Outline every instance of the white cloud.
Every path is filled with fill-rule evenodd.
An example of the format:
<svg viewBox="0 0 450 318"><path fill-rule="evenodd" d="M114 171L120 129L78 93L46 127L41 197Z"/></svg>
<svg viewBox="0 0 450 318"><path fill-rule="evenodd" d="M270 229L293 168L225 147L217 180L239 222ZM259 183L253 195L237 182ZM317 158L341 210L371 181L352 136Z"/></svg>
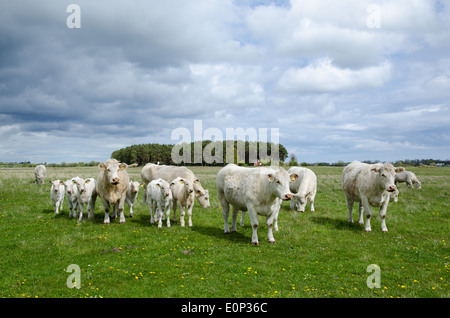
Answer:
<svg viewBox="0 0 450 318"><path fill-rule="evenodd" d="M387 62L377 66L364 68L359 70L343 69L334 66L329 59L322 59L315 63L302 68L290 68L285 71L278 82L278 86L281 91L297 93L306 92L312 93L323 92L340 92L375 87L379 87L386 83L391 78L391 65Z"/></svg>

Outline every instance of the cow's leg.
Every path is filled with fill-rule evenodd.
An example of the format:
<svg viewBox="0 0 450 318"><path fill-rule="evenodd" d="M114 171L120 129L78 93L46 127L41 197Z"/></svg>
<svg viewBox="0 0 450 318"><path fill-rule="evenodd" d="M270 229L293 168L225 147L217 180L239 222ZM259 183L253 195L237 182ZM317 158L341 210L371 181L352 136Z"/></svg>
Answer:
<svg viewBox="0 0 450 318"><path fill-rule="evenodd" d="M314 193L310 196L310 200L309 198L311 206L310 207L310 211L313 212L315 211L314 204L315 197L316 193Z"/></svg>
<svg viewBox="0 0 450 318"><path fill-rule="evenodd" d="M173 199L172 206L173 204L173 221L176 221L177 217L176 217L177 201L176 199Z"/></svg>
<svg viewBox="0 0 450 318"><path fill-rule="evenodd" d="M358 223L362 225L364 224L364 219L363 215L364 213L364 209L361 202L359 202L359 218Z"/></svg>
<svg viewBox="0 0 450 318"><path fill-rule="evenodd" d="M79 224L82 220L83 215L83 211L84 205L82 204L78 204L80 205L80 209L78 219L77 223L78 222Z"/></svg>
<svg viewBox="0 0 450 318"><path fill-rule="evenodd" d="M168 227L170 227L171 226L170 221L170 205L169 203L166 209L167 226Z"/></svg>
<svg viewBox="0 0 450 318"><path fill-rule="evenodd" d="M244 226L244 221L245 213L246 213L245 211L241 211L241 213L240 226L244 227L242 226Z"/></svg>
<svg viewBox="0 0 450 318"><path fill-rule="evenodd" d="M353 219L352 214L354 202L352 199L346 196L345 198L346 200L348 211L348 221L349 223L353 223Z"/></svg>
<svg viewBox="0 0 450 318"><path fill-rule="evenodd" d="M119 223L121 224L126 223L124 214L124 210L125 198L124 195L120 200L118 204L119 219L120 219Z"/></svg>
<svg viewBox="0 0 450 318"><path fill-rule="evenodd" d="M389 201L389 198L381 205L380 210L381 228L382 233L383 232L387 232L388 230L386 226L386 219L385 221L387 209Z"/></svg>
<svg viewBox="0 0 450 318"><path fill-rule="evenodd" d="M366 218L365 227L365 231L367 232L371 232L371 226L370 221L372 214L370 206L367 198L365 197L364 197L360 199L363 207L365 216Z"/></svg>
<svg viewBox="0 0 450 318"><path fill-rule="evenodd" d="M105 213L104 218L104 224L110 224L110 219L109 215L110 207L109 202L105 201L102 197L102 202L104 206Z"/></svg>
<svg viewBox="0 0 450 318"><path fill-rule="evenodd" d="M147 198L148 205L149 207L149 211L151 216L150 219L150 223L154 223L153 210L153 200L151 198Z"/></svg>
<svg viewBox="0 0 450 318"><path fill-rule="evenodd" d="M274 243L276 242L273 236L273 228L272 230L275 221L276 221L278 213L274 213L268 217L267 216L266 223L268 230L268 240L270 243Z"/></svg>
<svg viewBox="0 0 450 318"><path fill-rule="evenodd" d="M91 198L91 199L88 204L89 204L89 210L88 219L90 219L94 218L95 205L96 203L97 195L93 195Z"/></svg>
<svg viewBox="0 0 450 318"><path fill-rule="evenodd" d="M230 233L228 221L229 213L229 206L228 202L224 200L224 201L221 202L222 206L222 213L224 221L224 232L225 234L229 234Z"/></svg>
<svg viewBox="0 0 450 318"><path fill-rule="evenodd" d="M130 209L129 217L132 218L133 216L133 203L127 198L126 197L126 202Z"/></svg>
<svg viewBox="0 0 450 318"><path fill-rule="evenodd" d="M236 222L237 220L237 216L239 211L240 210L234 207L232 207L232 221L231 232L236 232L237 230Z"/></svg>
<svg viewBox="0 0 450 318"><path fill-rule="evenodd" d="M257 213L252 206L248 206L248 214L250 218L252 229L253 230L252 237L252 244L256 245L260 245L259 244L257 233L257 229L259 225L258 219L257 217Z"/></svg>
<svg viewBox="0 0 450 318"><path fill-rule="evenodd" d="M163 213L162 208L159 203L157 207L157 212L156 212L158 216L158 228L161 228L162 226L162 217Z"/></svg>
<svg viewBox="0 0 450 318"><path fill-rule="evenodd" d="M193 223L192 225L192 214L193 204L191 204L190 207L187 208L188 222L188 226L191 227L192 227Z"/></svg>
<svg viewBox="0 0 450 318"><path fill-rule="evenodd" d="M184 221L185 213L185 206L184 208L181 204L179 205L180 211L180 225L181 227L185 227L185 219Z"/></svg>

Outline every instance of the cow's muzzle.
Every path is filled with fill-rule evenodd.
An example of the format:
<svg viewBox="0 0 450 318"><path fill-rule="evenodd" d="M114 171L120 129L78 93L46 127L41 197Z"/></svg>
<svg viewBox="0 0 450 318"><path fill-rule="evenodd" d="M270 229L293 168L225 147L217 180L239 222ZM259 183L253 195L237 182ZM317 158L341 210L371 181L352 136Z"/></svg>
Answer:
<svg viewBox="0 0 450 318"><path fill-rule="evenodd" d="M283 198L283 200L291 200L292 198L292 194L286 194Z"/></svg>

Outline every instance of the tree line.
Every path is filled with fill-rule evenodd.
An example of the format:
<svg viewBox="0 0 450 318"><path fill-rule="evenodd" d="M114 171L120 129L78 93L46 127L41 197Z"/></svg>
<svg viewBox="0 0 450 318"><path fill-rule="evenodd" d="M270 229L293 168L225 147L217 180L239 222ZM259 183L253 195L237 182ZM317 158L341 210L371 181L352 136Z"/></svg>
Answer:
<svg viewBox="0 0 450 318"><path fill-rule="evenodd" d="M276 146L278 149L278 160L282 162L287 159L288 153L286 149L283 145L264 142L235 141L217 141L205 140L177 145L152 143L146 144L133 145L117 150L112 153L111 157L125 163L131 164L135 163L140 166L150 162L171 165L179 165L222 166L231 162L244 165L253 165L256 160L264 164L270 164L272 159L272 152L275 156ZM174 155L176 157L183 157L184 161L176 162L173 159ZM214 156L214 162L207 159Z"/></svg>

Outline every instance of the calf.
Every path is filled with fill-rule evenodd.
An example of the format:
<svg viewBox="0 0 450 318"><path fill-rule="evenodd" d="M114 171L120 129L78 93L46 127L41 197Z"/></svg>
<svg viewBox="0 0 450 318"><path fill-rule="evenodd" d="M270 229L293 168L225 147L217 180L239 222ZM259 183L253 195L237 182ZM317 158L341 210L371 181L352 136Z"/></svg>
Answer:
<svg viewBox="0 0 450 318"><path fill-rule="evenodd" d="M409 171L403 171L401 172L396 174L395 177L395 184L397 185L398 182L406 182L407 184L408 185L412 187L414 186L418 189L421 189L421 184L417 177L413 172Z"/></svg>
<svg viewBox="0 0 450 318"><path fill-rule="evenodd" d="M183 228L185 225L185 221L184 219L186 211L188 215L188 226L191 227L192 225L192 212L194 201L195 196L193 183L188 179L178 177L170 183L170 186L172 191L173 199L174 221L176 218L176 214L177 202L181 210L180 215L180 224Z"/></svg>
<svg viewBox="0 0 450 318"><path fill-rule="evenodd" d="M77 200L78 189L76 185L76 181L81 178L78 177L78 176L64 182L66 193L66 198L68 202L69 206L69 218L73 217L77 217L76 216L77 211L79 211L78 198Z"/></svg>
<svg viewBox="0 0 450 318"><path fill-rule="evenodd" d="M128 185L128 187L126 195L126 202L128 205L130 209L130 213L129 216L132 217L133 217L133 207L134 203L136 200L138 195L139 189L143 184L136 181L130 181Z"/></svg>
<svg viewBox="0 0 450 318"><path fill-rule="evenodd" d="M209 191L203 188L199 180L191 170L183 166L157 165L151 163L147 163L143 168L141 172L141 177L144 184L144 190L146 189L146 185L151 181L160 178L169 182L173 180L178 177L181 177L185 180L189 179L193 184L196 199L202 207L206 208L210 206L209 195ZM144 195L144 201L145 199L145 193Z"/></svg>
<svg viewBox="0 0 450 318"><path fill-rule="evenodd" d="M265 167L251 168L239 167L234 164L229 164L218 172L216 179L218 198L222 206L222 212L224 220L224 233L230 233L228 224L229 206L231 204L233 208L232 225L231 231L236 231L236 220L239 210L248 211L253 231L252 238L252 244L259 245L257 233L258 223L258 215L266 216L266 222L268 229L268 241L275 244L275 240L273 236L272 227L277 219L282 200L289 200L293 197L289 189L289 184L290 180L298 178L298 174L293 174L289 175L283 168L274 169Z"/></svg>
<svg viewBox="0 0 450 318"><path fill-rule="evenodd" d="M293 194L290 206L291 209L300 212L305 212L307 202L311 203L310 210L312 212L314 212L314 201L317 190L317 178L313 171L307 168L299 167L291 167L288 171L289 175L290 174L294 173L298 175L297 179L290 181L290 190Z"/></svg>
<svg viewBox="0 0 450 318"><path fill-rule="evenodd" d="M92 219L94 215L95 204L97 196L96 187L96 182L94 178L90 178L84 179L78 178L74 183L76 184L78 191L76 195L78 200L79 212L78 222L82 221L83 212L83 208L85 204L88 212L88 219Z"/></svg>
<svg viewBox="0 0 450 318"><path fill-rule="evenodd" d="M64 197L65 189L64 182L60 180L55 180L53 181L48 181L52 184L51 189L51 194L50 196L54 206L54 211L57 215L59 212L60 208L62 212L63 206Z"/></svg>
<svg viewBox="0 0 450 318"><path fill-rule="evenodd" d="M146 197L147 195L146 201L148 204L151 216L150 222L153 223L158 220L158 227L161 228L162 224L163 213L166 212L167 223L167 227L170 227L170 205L172 202L172 194L170 186L168 182L160 178L152 181L147 185ZM153 216L153 210L154 203L156 204L155 219Z"/></svg>
<svg viewBox="0 0 450 318"><path fill-rule="evenodd" d="M359 224L364 224L363 210L366 218L365 231L370 233L371 229L370 220L372 213L370 206L380 207L381 229L384 232L388 232L385 221L387 209L390 198L389 192L395 192L397 188L394 183L395 173L404 171L404 167L395 169L393 165L389 163L367 164L355 161L345 167L343 171L343 188L348 210L348 222L353 223L352 213L354 202L359 202Z"/></svg>

